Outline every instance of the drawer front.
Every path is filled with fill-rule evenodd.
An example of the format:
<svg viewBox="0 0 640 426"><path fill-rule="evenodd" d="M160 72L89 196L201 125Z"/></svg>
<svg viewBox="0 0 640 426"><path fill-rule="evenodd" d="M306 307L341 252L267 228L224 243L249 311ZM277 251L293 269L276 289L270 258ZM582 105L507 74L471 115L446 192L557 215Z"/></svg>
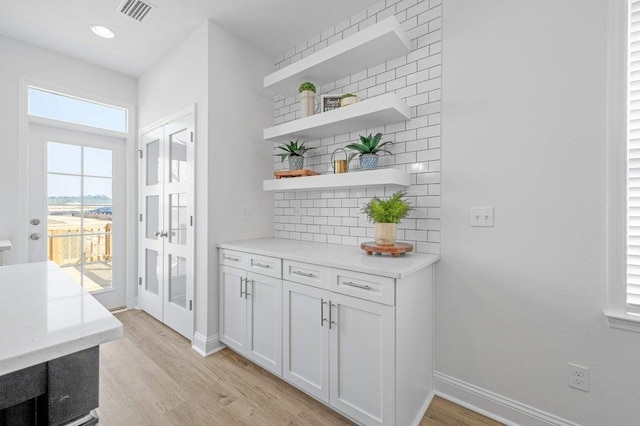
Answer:
<svg viewBox="0 0 640 426"><path fill-rule="evenodd" d="M290 281L305 284L324 289L328 289L328 284L329 268L321 266L299 262L284 260L283 263L283 279Z"/></svg>
<svg viewBox="0 0 640 426"><path fill-rule="evenodd" d="M386 277L338 269L332 269L328 288L330 291L380 303L390 305L394 305L395 301L395 284L393 278Z"/></svg>
<svg viewBox="0 0 640 426"><path fill-rule="evenodd" d="M260 274L269 276L280 279L282 278L282 260L278 258L248 254L247 255L247 262L246 269L254 272Z"/></svg>
<svg viewBox="0 0 640 426"><path fill-rule="evenodd" d="M242 269L246 268L247 261L249 254L226 249L220 249L220 264L238 268Z"/></svg>

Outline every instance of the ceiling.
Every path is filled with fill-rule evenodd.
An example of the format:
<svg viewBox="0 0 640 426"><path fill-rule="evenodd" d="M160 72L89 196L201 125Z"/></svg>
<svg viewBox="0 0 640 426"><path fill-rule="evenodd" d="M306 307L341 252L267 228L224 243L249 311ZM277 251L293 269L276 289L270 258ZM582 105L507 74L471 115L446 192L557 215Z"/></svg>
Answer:
<svg viewBox="0 0 640 426"><path fill-rule="evenodd" d="M149 2L156 7L141 23L116 11L121 0L0 0L0 34L36 45L133 76L139 76L152 66L161 56L184 39L194 27L208 19L218 23L226 29L273 56L294 46L323 31L332 25L365 9L378 0L153 0ZM116 39L106 40L93 35L88 28L90 24L98 24L108 27L116 33Z"/></svg>

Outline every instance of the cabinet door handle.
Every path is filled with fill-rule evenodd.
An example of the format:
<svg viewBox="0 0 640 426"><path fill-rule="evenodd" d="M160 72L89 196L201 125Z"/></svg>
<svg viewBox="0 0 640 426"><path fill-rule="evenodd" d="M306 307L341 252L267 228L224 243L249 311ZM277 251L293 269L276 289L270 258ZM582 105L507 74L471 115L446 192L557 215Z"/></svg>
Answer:
<svg viewBox="0 0 640 426"><path fill-rule="evenodd" d="M366 290L371 290L371 287L367 285L363 285L348 281L346 281L341 284L349 286Z"/></svg>
<svg viewBox="0 0 640 426"><path fill-rule="evenodd" d="M329 302L329 330L331 330L332 323L337 325L337 322L333 321L332 318L332 309L335 305L337 308L337 305L333 304L331 303L333 302Z"/></svg>
<svg viewBox="0 0 640 426"><path fill-rule="evenodd" d="M258 262L253 262L252 265L255 266L263 268L267 268L268 269L272 267L270 265Z"/></svg>
<svg viewBox="0 0 640 426"><path fill-rule="evenodd" d="M225 255L222 257L226 260L234 261L238 261L239 259L237 257L233 257Z"/></svg>
<svg viewBox="0 0 640 426"><path fill-rule="evenodd" d="M306 273L298 270L292 270L291 273L297 275L299 275L307 277L314 277L314 274L310 273Z"/></svg>
<svg viewBox="0 0 640 426"><path fill-rule="evenodd" d="M245 294L244 298L247 299L247 296L252 294L250 293L248 293L248 279L245 278L245 290L244 294ZM252 283L253 285L253 281L252 279Z"/></svg>
<svg viewBox="0 0 640 426"><path fill-rule="evenodd" d="M243 282L246 279L243 277L241 277L240 286L240 298L244 297L243 296L243 286L242 288Z"/></svg>
<svg viewBox="0 0 640 426"><path fill-rule="evenodd" d="M321 327L323 327L324 322L327 321L324 317L324 305L328 303L326 302L321 298Z"/></svg>

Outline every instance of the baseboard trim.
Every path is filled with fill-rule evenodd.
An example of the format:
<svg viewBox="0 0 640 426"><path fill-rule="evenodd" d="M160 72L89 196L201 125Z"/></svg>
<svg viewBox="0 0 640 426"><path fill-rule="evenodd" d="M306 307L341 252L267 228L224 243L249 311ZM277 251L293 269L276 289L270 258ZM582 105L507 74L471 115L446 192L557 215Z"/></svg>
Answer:
<svg viewBox="0 0 640 426"><path fill-rule="evenodd" d="M575 423L511 399L463 381L439 372L434 372L434 380L435 394L443 398L497 421L512 426L524 425L531 426L581 426Z"/></svg>
<svg viewBox="0 0 640 426"><path fill-rule="evenodd" d="M412 426L419 426L431 403L435 395L434 391L431 391L427 397L427 398L420 411L412 423Z"/></svg>
<svg viewBox="0 0 640 426"><path fill-rule="evenodd" d="M207 357L225 348L227 346L219 341L219 336L218 334L207 337L195 331L193 339L192 348L203 357Z"/></svg>

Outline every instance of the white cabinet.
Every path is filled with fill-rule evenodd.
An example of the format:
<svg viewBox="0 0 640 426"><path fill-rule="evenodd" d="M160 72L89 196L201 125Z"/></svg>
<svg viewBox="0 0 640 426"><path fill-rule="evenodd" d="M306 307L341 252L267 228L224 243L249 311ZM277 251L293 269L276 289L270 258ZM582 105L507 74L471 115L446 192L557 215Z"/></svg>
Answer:
<svg viewBox="0 0 640 426"><path fill-rule="evenodd" d="M282 281L279 279L223 265L220 274L220 340L236 351L246 356L257 364L268 370L280 375L282 370Z"/></svg>
<svg viewBox="0 0 640 426"><path fill-rule="evenodd" d="M234 248L221 250L221 296L220 339L231 348L269 370L281 375L283 379L360 424L385 426L418 424L424 414L433 395L432 367L432 265L424 265L401 277L386 276L349 270L347 262L339 265L308 257L303 263L298 252L295 259L260 256ZM251 272L256 268L268 270L272 277Z"/></svg>

